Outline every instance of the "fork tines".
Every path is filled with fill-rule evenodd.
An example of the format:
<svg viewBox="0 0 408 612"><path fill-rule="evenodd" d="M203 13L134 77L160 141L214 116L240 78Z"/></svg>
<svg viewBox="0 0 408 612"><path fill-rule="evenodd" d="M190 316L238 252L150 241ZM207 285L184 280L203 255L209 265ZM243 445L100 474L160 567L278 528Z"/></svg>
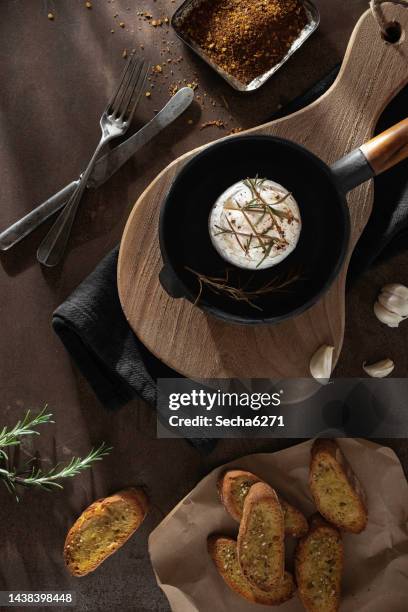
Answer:
<svg viewBox="0 0 408 612"><path fill-rule="evenodd" d="M150 68L150 64L144 60L137 57L134 51L130 56L122 73L119 85L108 104L106 111L107 114L130 123L145 85L146 79Z"/></svg>

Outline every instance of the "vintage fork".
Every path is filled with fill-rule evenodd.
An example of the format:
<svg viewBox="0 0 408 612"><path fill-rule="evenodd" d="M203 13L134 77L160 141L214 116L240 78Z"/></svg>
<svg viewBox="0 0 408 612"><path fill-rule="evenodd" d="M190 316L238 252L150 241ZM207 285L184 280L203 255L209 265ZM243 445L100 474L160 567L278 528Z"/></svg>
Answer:
<svg viewBox="0 0 408 612"><path fill-rule="evenodd" d="M37 252L37 260L45 266L52 267L58 264L61 260L65 251L80 201L95 163L103 147L112 139L123 135L129 127L144 86L150 65L144 61L136 58L132 53L122 74L118 88L114 93L102 115L100 121L102 135L98 145L86 169L81 176L77 187L68 201L64 209L40 245Z"/></svg>

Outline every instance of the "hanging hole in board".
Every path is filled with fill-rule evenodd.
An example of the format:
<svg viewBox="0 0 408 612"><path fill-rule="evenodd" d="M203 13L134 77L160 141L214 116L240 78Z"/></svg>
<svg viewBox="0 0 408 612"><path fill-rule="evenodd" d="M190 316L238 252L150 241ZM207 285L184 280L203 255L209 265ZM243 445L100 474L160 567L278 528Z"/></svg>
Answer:
<svg viewBox="0 0 408 612"><path fill-rule="evenodd" d="M396 44L401 41L402 35L402 28L399 22L394 21L388 24L384 33L382 33L382 36L385 41L391 44Z"/></svg>

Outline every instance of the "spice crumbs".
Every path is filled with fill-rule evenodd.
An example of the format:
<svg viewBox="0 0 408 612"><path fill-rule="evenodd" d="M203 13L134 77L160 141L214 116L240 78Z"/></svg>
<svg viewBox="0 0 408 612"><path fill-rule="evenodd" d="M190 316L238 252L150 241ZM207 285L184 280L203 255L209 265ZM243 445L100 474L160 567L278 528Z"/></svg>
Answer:
<svg viewBox="0 0 408 612"><path fill-rule="evenodd" d="M244 83L248 83L281 61L308 21L305 9L300 0L205 0L189 12L188 18L181 28L183 35L199 45L213 61L228 73Z"/></svg>

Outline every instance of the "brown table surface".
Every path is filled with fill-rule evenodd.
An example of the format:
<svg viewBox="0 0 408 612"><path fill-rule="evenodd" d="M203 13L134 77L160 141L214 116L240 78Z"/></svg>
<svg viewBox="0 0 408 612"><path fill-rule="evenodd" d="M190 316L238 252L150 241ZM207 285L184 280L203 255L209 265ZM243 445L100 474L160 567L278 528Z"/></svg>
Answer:
<svg viewBox="0 0 408 612"><path fill-rule="evenodd" d="M35 261L35 251L46 227L0 258L0 354L1 424L13 424L29 407L36 409L48 403L57 423L45 426L35 445L45 462L87 452L90 446L105 439L115 447L114 452L94 469L67 483L62 492L26 491L18 505L2 488L0 510L1 540L0 589L73 589L78 594L77 610L169 610L167 602L156 586L147 551L147 538L150 531L191 487L211 468L236 456L259 450L275 450L293 444L295 440L221 441L211 456L203 457L182 440L155 440L155 417L150 408L136 401L115 414L108 414L98 403L85 380L80 376L50 326L52 312L119 240L133 202L152 178L175 157L198 145L215 139L235 127L250 127L264 122L280 105L302 93L341 60L352 29L368 0L318 0L322 18L320 30L305 46L260 92L249 96L239 95L179 43L169 26L154 27L137 13L144 10L159 19L171 15L180 2L165 0L94 0L90 11L82 0L2 0L0 7L0 143L1 192L0 229L8 225L80 173L99 137L99 117L120 67L124 49L139 48L154 64L165 63L162 73L151 79L151 98L143 98L135 123L143 124L168 100L170 87L198 81L197 102L179 121L139 153L104 187L86 197L76 223L70 250L62 268L43 271ZM80 580L71 578L65 570L61 554L66 531L83 508L96 498L131 484L144 484L151 495L152 510L138 534L93 574ZM348 294L346 343L336 372L347 377L361 375L361 362L389 356L396 360L396 374L406 376L408 361L408 325L392 331L377 323L371 311L374 297L384 281L408 281L408 255L401 255L367 273ZM388 441L408 469L408 448L404 440ZM212 127L200 130L201 123L216 119L224 121L227 129ZM29 454L33 449L27 441L22 449ZM48 11L55 13L53 22L47 18Z"/></svg>

